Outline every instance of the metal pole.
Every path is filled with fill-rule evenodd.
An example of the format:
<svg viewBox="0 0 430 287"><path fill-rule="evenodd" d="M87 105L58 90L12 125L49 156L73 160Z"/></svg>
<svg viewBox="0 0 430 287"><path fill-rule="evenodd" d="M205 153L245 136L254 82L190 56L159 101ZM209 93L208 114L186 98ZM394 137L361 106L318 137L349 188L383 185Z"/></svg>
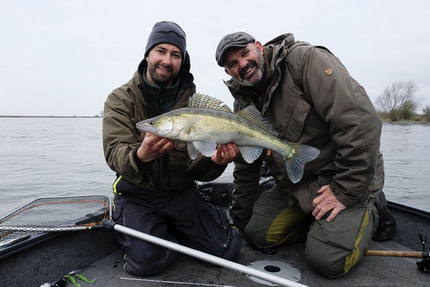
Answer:
<svg viewBox="0 0 430 287"><path fill-rule="evenodd" d="M114 230L152 243L185 254L208 262L253 276L273 283L279 284L280 286L293 287L307 287L305 285L292 281L258 270L209 254L190 248L177 244L173 242L156 237L115 223L113 227Z"/></svg>

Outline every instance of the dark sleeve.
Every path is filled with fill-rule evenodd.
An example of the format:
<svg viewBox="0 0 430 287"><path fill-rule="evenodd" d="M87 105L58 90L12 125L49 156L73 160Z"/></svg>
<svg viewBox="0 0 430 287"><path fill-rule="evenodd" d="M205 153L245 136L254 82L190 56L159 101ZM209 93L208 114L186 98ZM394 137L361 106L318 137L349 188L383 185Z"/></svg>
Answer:
<svg viewBox="0 0 430 287"><path fill-rule="evenodd" d="M137 166L139 170L146 171L151 170L153 165L154 161L151 161L147 163L144 163L139 159L137 155L137 151L139 148L140 147L136 147L133 151L133 156Z"/></svg>
<svg viewBox="0 0 430 287"><path fill-rule="evenodd" d="M223 173L227 166L228 165L219 165L213 162L210 157L199 157L194 160L190 166L188 171L188 175L195 180L202 181L206 182L211 181L219 177Z"/></svg>

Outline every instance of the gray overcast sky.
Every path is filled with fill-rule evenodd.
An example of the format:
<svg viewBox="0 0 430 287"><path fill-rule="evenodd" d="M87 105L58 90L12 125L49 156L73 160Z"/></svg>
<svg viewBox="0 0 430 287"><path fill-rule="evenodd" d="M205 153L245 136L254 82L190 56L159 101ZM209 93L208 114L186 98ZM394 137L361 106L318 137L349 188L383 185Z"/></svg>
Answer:
<svg viewBox="0 0 430 287"><path fill-rule="evenodd" d="M259 1L219 0L207 2L181 0L148 1L78 0L71 1L49 0L20 0L14 1L0 0L0 66L0 115L97 115L103 110L103 103L110 92L130 79L142 57L148 36L155 22L169 20L177 22L187 33L187 44L198 91L221 99L231 107L232 99L222 81L229 78L222 69L215 64L214 53L218 42L225 34L241 30L251 34L264 44L279 34L290 32L295 34L296 39L327 47L343 62L353 77L363 85L374 102L387 86L397 81L415 81L418 88L416 95L422 105L419 111L430 102L430 5L428 1L366 0L357 1L325 0L289 1L281 0Z"/></svg>

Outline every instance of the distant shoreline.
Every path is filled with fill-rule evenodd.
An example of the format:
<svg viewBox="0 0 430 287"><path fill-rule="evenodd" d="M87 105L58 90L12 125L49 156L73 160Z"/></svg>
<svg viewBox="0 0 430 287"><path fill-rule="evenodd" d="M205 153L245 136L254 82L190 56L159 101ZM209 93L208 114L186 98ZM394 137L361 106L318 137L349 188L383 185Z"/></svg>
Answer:
<svg viewBox="0 0 430 287"><path fill-rule="evenodd" d="M430 126L430 122L416 121L382 121L388 124L399 125L421 125Z"/></svg>
<svg viewBox="0 0 430 287"><path fill-rule="evenodd" d="M19 115L0 115L0 118L101 118L101 116L96 116L98 115L92 116L37 116Z"/></svg>
<svg viewBox="0 0 430 287"><path fill-rule="evenodd" d="M77 115L69 116L41 116L21 115L0 115L0 118L101 118L103 117L98 115L90 116L75 116ZM407 121L401 120L403 121L393 121L386 119L382 119L382 121L389 124L398 125L425 125L430 126L430 122L428 121L421 121L411 120Z"/></svg>

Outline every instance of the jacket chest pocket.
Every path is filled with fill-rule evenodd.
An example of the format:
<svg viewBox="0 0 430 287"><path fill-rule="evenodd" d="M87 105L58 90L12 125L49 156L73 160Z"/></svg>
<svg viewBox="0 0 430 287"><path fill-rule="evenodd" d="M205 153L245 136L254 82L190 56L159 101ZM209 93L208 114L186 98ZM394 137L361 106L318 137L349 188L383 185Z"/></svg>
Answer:
<svg viewBox="0 0 430 287"><path fill-rule="evenodd" d="M311 107L307 102L302 99L298 99L296 105L292 105L288 106L283 110L287 113L278 113L275 117L275 121L271 121L276 123L276 129L279 133L282 139L286 139L291 142L298 142L298 140L302 134L305 126L305 122ZM276 111L279 108L275 108Z"/></svg>

